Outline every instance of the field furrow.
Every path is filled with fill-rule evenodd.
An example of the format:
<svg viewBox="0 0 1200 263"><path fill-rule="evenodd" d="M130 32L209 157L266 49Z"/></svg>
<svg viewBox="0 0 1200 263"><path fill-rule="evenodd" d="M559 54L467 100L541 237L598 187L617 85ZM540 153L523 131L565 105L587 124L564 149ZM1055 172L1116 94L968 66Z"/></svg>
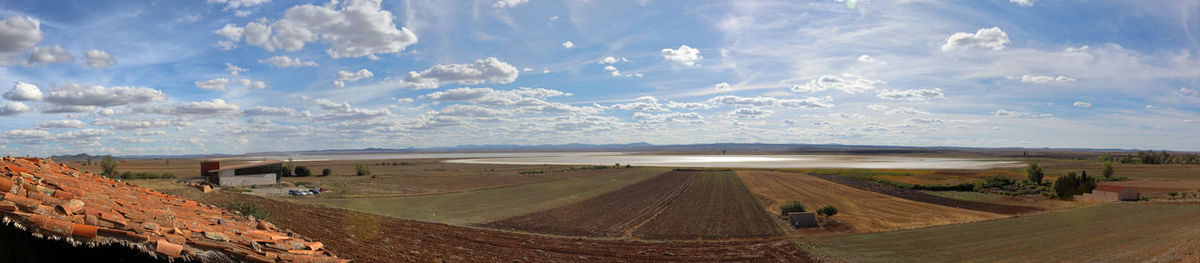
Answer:
<svg viewBox="0 0 1200 263"><path fill-rule="evenodd" d="M720 239L773 236L782 234L779 224L765 211L761 204L740 179L731 171L706 171L684 192L658 215L633 231L633 236L646 239L677 240L704 239Z"/></svg>

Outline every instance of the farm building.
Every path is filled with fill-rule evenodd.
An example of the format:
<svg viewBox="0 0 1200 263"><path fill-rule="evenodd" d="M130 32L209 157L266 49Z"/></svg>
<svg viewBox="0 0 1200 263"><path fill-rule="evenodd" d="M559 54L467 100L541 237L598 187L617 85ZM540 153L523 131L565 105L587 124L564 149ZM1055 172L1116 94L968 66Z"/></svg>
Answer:
<svg viewBox="0 0 1200 263"><path fill-rule="evenodd" d="M1128 201L1137 201L1139 198L1139 193L1133 188L1124 186L1108 185L1099 185L1090 193L1086 193L1081 196L1081 199L1094 201L1105 202Z"/></svg>
<svg viewBox="0 0 1200 263"><path fill-rule="evenodd" d="M795 228L805 228L818 227L817 221L814 213L810 212L792 212L788 214L788 220L791 225Z"/></svg>
<svg viewBox="0 0 1200 263"><path fill-rule="evenodd" d="M278 182L279 178L279 172L283 169L282 161L266 161L234 165L226 167L220 167L220 162L202 162L201 165L202 174L205 180L213 184L224 186L237 186L254 185L273 184Z"/></svg>

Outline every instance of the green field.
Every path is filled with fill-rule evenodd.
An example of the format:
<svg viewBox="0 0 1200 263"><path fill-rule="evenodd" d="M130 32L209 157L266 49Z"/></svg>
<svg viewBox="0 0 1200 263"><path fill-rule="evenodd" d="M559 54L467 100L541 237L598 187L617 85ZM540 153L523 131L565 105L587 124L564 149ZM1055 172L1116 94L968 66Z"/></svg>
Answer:
<svg viewBox="0 0 1200 263"><path fill-rule="evenodd" d="M513 216L545 210L594 197L665 172L668 169L644 168L595 171L588 171L596 174L546 182L527 184L503 188L453 193L403 197L357 198L324 199L320 198L297 198L296 201L324 204L371 213L425 221L455 224L471 224L488 222Z"/></svg>
<svg viewBox="0 0 1200 263"><path fill-rule="evenodd" d="M1124 203L1089 207L1022 217L956 225L948 225L881 233L836 237L821 241L813 251L823 253L852 262L1133 262L1142 262L1181 258L1194 250L1200 243L1200 206L1195 205Z"/></svg>

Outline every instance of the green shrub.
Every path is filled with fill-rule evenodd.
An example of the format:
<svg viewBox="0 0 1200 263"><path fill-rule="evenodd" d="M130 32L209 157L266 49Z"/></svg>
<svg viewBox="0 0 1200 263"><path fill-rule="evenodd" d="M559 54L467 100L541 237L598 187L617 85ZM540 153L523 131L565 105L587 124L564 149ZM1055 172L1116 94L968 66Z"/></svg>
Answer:
<svg viewBox="0 0 1200 263"><path fill-rule="evenodd" d="M369 167L365 165L361 164L357 164L356 167L356 175L361 176L367 175L371 174Z"/></svg>
<svg viewBox="0 0 1200 263"><path fill-rule="evenodd" d="M1111 179L1113 175L1114 171L1114 167L1112 162L1104 162L1102 165L1102 174L1105 179Z"/></svg>
<svg viewBox="0 0 1200 263"><path fill-rule="evenodd" d="M1055 180L1053 188L1057 197L1065 200L1071 198L1071 196L1077 195L1085 193L1090 193L1096 186L1096 182L1095 178L1089 177L1084 171L1081 176L1071 171L1068 175L1062 176Z"/></svg>
<svg viewBox="0 0 1200 263"><path fill-rule="evenodd" d="M793 202L781 206L780 209L781 216L787 216L788 213L795 212L806 212L805 208L801 203L797 201L793 201Z"/></svg>
<svg viewBox="0 0 1200 263"><path fill-rule="evenodd" d="M1031 163L1026 169L1025 171L1029 181L1035 184L1041 184L1044 177L1044 172L1042 168L1036 163Z"/></svg>
<svg viewBox="0 0 1200 263"><path fill-rule="evenodd" d="M311 173L310 169L304 166L296 166L295 169L295 175L301 177L306 177L311 175Z"/></svg>
<svg viewBox="0 0 1200 263"><path fill-rule="evenodd" d="M838 210L835 206L831 205L827 205L825 206L820 208L816 211L818 215L831 216L838 214Z"/></svg>
<svg viewBox="0 0 1200 263"><path fill-rule="evenodd" d="M324 168L322 171L321 175L322 177L331 175L332 173L331 169L329 168Z"/></svg>

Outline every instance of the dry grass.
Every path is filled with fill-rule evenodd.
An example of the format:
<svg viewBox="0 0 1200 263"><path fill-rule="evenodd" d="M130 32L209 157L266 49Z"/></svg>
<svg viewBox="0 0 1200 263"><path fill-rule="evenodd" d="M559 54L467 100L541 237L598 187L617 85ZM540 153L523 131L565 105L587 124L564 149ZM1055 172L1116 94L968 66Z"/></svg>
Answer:
<svg viewBox="0 0 1200 263"><path fill-rule="evenodd" d="M826 205L835 205L839 210L839 214L835 216L836 220L848 226L851 232L875 232L977 221L1005 217L998 214L954 208L907 200L850 187L803 174L769 171L739 171L738 173L751 191L763 198L766 209L776 214L780 205L794 200L799 201L810 210Z"/></svg>

